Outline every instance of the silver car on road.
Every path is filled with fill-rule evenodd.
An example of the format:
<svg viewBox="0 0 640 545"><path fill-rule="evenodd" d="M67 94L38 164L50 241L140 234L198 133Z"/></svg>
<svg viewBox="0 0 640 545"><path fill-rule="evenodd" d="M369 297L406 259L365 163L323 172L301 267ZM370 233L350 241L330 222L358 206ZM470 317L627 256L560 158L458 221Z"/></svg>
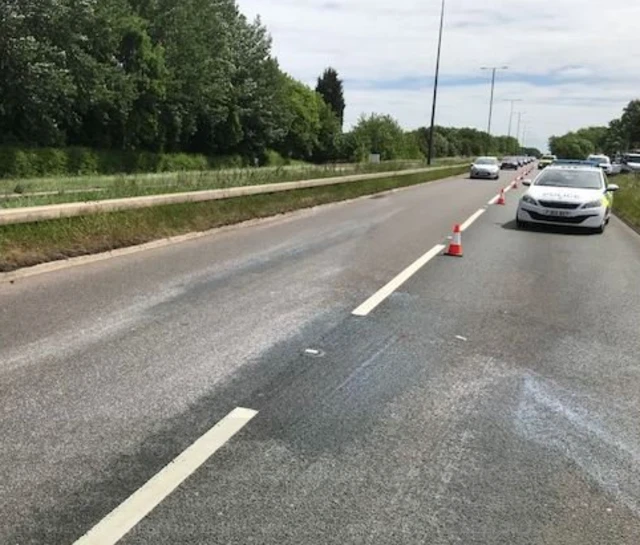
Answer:
<svg viewBox="0 0 640 545"><path fill-rule="evenodd" d="M499 180L500 172L500 164L497 157L479 157L471 164L470 177L472 179L479 178Z"/></svg>

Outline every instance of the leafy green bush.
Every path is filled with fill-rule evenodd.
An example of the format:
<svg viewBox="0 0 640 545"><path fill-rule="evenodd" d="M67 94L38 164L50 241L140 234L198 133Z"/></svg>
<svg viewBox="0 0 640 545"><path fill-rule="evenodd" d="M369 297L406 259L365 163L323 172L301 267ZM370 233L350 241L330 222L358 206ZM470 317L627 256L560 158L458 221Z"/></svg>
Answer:
<svg viewBox="0 0 640 545"><path fill-rule="evenodd" d="M203 155L191 155L183 153L178 153L176 154L161 154L157 169L158 172L192 171L199 170L205 170L209 169L209 163L207 157Z"/></svg>
<svg viewBox="0 0 640 545"><path fill-rule="evenodd" d="M56 176L68 174L68 150L52 148L43 148L31 150L34 161L35 167L39 176Z"/></svg>
<svg viewBox="0 0 640 545"><path fill-rule="evenodd" d="M274 167L285 166L289 164L289 160L281 155L281 154L273 150L265 150L264 157L263 161L265 166L270 166Z"/></svg>
<svg viewBox="0 0 640 545"><path fill-rule="evenodd" d="M236 154L237 155L230 155L210 157L207 160L209 169L241 168L248 165L248 162L241 156Z"/></svg>
<svg viewBox="0 0 640 545"><path fill-rule="evenodd" d="M77 147L68 148L68 173L77 174L94 174L99 172L99 154L94 150L87 148Z"/></svg>
<svg viewBox="0 0 640 545"><path fill-rule="evenodd" d="M109 175L187 171L201 171L224 168L241 168L246 164L240 155L209 157L199 154L189 154L183 153L167 154L139 151L97 150L81 147L59 148L34 148L0 147L0 178L17 178L50 177L65 175L76 175L99 174Z"/></svg>

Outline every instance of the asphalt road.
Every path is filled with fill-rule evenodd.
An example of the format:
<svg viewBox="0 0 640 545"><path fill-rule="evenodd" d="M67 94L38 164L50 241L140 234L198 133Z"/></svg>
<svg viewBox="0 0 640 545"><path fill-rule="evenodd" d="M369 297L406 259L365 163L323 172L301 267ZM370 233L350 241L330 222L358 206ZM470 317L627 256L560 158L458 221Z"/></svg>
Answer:
<svg viewBox="0 0 640 545"><path fill-rule="evenodd" d="M507 194L507 206L492 206L463 234L464 258L436 257L365 318L350 312L438 242L490 199L512 174L500 181L446 181L231 229L192 242L0 285L0 544L72 544L238 406L259 413L120 541L124 544L365 544L640 544L640 373L638 325L640 321L640 238L615 219L603 236L553 230L517 231L514 225L516 190Z"/></svg>

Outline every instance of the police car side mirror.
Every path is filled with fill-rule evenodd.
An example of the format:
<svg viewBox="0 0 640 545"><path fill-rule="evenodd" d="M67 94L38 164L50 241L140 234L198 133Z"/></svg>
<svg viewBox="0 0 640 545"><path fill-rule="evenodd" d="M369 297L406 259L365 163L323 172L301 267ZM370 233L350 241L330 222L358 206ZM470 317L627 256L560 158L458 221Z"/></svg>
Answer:
<svg viewBox="0 0 640 545"><path fill-rule="evenodd" d="M609 192L614 192L619 190L620 189L618 185L614 184L611 184L607 186L606 191Z"/></svg>
<svg viewBox="0 0 640 545"><path fill-rule="evenodd" d="M522 182L523 185L526 186L531 186L532 182L532 180L528 179L524 179Z"/></svg>

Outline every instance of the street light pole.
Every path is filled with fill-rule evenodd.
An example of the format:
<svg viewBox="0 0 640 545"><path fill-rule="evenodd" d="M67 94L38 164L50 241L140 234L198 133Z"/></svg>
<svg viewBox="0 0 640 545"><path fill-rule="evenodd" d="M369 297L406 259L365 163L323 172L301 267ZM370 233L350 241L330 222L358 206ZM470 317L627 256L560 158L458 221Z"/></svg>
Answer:
<svg viewBox="0 0 640 545"><path fill-rule="evenodd" d="M442 41L444 21L445 5L445 0L442 0L441 8L439 33L436 64L434 83L432 107L428 149L427 165L431 165L432 163L434 147L434 138L435 120L437 96L438 85L440 64Z"/></svg>
<svg viewBox="0 0 640 545"><path fill-rule="evenodd" d="M499 70L507 70L509 66L502 66L500 67L481 67L481 70L490 70L492 71L490 100L489 115L487 133L491 136L491 130L493 110L494 98L495 85L496 73Z"/></svg>
<svg viewBox="0 0 640 545"><path fill-rule="evenodd" d="M522 102L522 99L507 99L504 101L512 103L511 104L509 121L508 132L508 136L511 137L512 130L512 126L514 111L514 106L516 102Z"/></svg>
<svg viewBox="0 0 640 545"><path fill-rule="evenodd" d="M526 112L521 112L518 112L518 119L516 136L516 140L520 141L519 140L520 136L520 132L522 117Z"/></svg>

